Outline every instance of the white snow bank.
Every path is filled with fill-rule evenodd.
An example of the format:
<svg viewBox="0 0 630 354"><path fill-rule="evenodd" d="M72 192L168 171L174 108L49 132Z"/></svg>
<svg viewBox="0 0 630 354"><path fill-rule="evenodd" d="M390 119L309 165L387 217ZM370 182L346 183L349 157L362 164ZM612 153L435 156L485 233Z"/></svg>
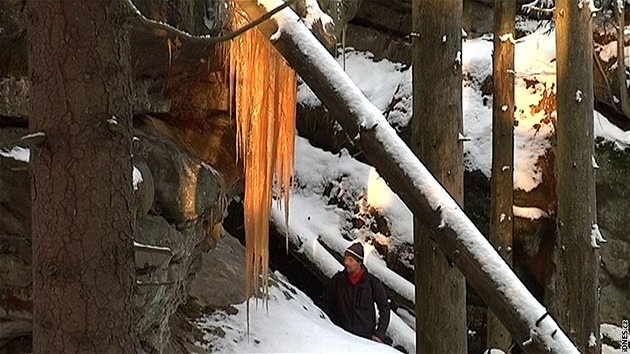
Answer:
<svg viewBox="0 0 630 354"><path fill-rule="evenodd" d="M339 228L340 218L335 212L329 208L322 208L319 197L315 195L304 195L292 193L290 200L289 235L293 243L298 247L298 251L302 253L328 277L332 277L337 272L343 269L342 265L331 255L327 251L318 241L319 234L338 232ZM275 202L271 211L271 218L276 225L284 228L284 210Z"/></svg>
<svg viewBox="0 0 630 354"><path fill-rule="evenodd" d="M356 51L352 48L346 48L346 73L364 94L376 107L382 111L387 108L399 85L405 80L411 81L411 75L410 70L406 70L402 64L393 62L386 59L376 62L374 61L372 53ZM298 93L297 100L302 104L310 106L317 106L322 105L320 101L307 85L303 84L298 87ZM341 57L336 59L340 62L344 59Z"/></svg>
<svg viewBox="0 0 630 354"><path fill-rule="evenodd" d="M250 332L247 336L246 303L235 306L239 313L231 316L221 310L198 321L197 325L201 328L220 328L226 333L223 338L211 334L204 337L211 343L200 345L215 352L261 353L401 353L393 348L353 335L335 326L321 310L302 292L291 285L280 273L276 272L277 281L270 285L268 309L261 302L250 298Z"/></svg>
<svg viewBox="0 0 630 354"><path fill-rule="evenodd" d="M4 150L0 150L0 155L6 157L14 159L20 161L27 162L28 164L30 157L30 150L27 148L19 147L17 146L12 148L12 149L8 151Z"/></svg>
<svg viewBox="0 0 630 354"><path fill-rule="evenodd" d="M550 140L554 133L550 118L555 119L555 112L536 108L543 99L547 99L555 93L555 32L539 27L527 36L515 42L515 96L517 110L515 114L516 125L514 142L515 146L514 188L529 192L542 182L542 168L538 165L539 160L551 146ZM482 83L492 72L492 54L493 44L490 37L463 41L462 67L464 75L463 90L464 135L471 141L464 143L464 162L467 170L480 170L489 178L491 171L492 145L492 96L483 96L481 89ZM407 125L412 115L412 77L410 69L400 64L385 60L373 62L373 54L351 50L347 55L346 72L373 104L386 115L388 122L398 130ZM619 148L630 146L630 132L624 132L610 123L595 111L595 135L613 143ZM298 100L301 104L314 106L321 104L305 83L299 86Z"/></svg>
<svg viewBox="0 0 630 354"><path fill-rule="evenodd" d="M387 185L378 175L373 168L352 158L345 150L338 154L333 154L314 147L305 138L297 137L295 153L295 181L297 186L305 190L305 194L324 195L324 190L330 183L339 184L339 189L356 198L361 195L367 195L368 202L387 220L391 231L390 247L395 247L403 243L413 243L413 215L402 201ZM311 202L315 203L323 208L333 210L339 222L335 224L336 230L332 233L337 234L344 228L343 220L353 215L345 215L343 211L332 206L328 206L326 201L320 197ZM290 219L294 217L295 212L302 213L295 207L290 207L291 214ZM297 188L294 193L298 193Z"/></svg>

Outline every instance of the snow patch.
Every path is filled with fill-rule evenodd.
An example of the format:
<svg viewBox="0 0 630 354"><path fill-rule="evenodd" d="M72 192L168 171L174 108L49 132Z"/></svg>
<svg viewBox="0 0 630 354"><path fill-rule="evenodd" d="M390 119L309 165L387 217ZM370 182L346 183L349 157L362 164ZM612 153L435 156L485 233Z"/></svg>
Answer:
<svg viewBox="0 0 630 354"><path fill-rule="evenodd" d="M583 99L583 94L581 90L577 90L575 94L575 99L577 103L580 103Z"/></svg>
<svg viewBox="0 0 630 354"><path fill-rule="evenodd" d="M598 248L600 247L600 243L606 243L607 241L602 235L598 226L598 224L592 224L591 235L590 237L591 241L591 246L594 248Z"/></svg>
<svg viewBox="0 0 630 354"><path fill-rule="evenodd" d="M516 40L514 38L513 33L510 32L499 36L500 41L502 42L506 42L508 41L513 44L516 44Z"/></svg>
<svg viewBox="0 0 630 354"><path fill-rule="evenodd" d="M309 205L320 205L333 215L322 215L329 225L335 227L330 231L336 234L345 227L341 222L350 216L334 206L328 206L328 200L323 197L325 188L331 184L337 185L340 191L356 197L367 194L367 200L372 199L373 205L388 222L391 234L388 245L393 248L403 243L413 243L413 215L404 203L375 172L372 167L354 159L344 150L339 154L333 154L314 147L305 139L297 136L296 140L295 169L295 183L299 187L293 190L293 194L302 198L317 198L312 200L305 201L304 205L299 207L291 206L291 218L297 222L296 214L309 209ZM378 194L371 197L368 188L370 180L373 182L372 187L377 189L370 192ZM300 193L300 189L304 189L304 193ZM308 196L312 194L320 197ZM292 194L291 199L295 198Z"/></svg>
<svg viewBox="0 0 630 354"><path fill-rule="evenodd" d="M138 190L138 185L143 181L143 177L142 174L138 168L134 165L133 168L133 188L134 190Z"/></svg>
<svg viewBox="0 0 630 354"><path fill-rule="evenodd" d="M333 28L334 26L334 22L332 18L324 12L321 9L317 1L318 0L304 0L304 5L306 8L306 14L303 20L306 26L311 30L317 22L321 22L324 29Z"/></svg>
<svg viewBox="0 0 630 354"><path fill-rule="evenodd" d="M133 243L134 247L142 249L153 250L169 252L171 252L171 248L170 247L158 246L140 243L141 242L134 241Z"/></svg>
<svg viewBox="0 0 630 354"><path fill-rule="evenodd" d="M10 150L0 150L0 155L6 157L14 159L20 161L28 163L30 158L30 149L16 146L17 147L14 147Z"/></svg>
<svg viewBox="0 0 630 354"><path fill-rule="evenodd" d="M592 155L592 165L593 169L599 169L599 165L598 165L594 155Z"/></svg>
<svg viewBox="0 0 630 354"><path fill-rule="evenodd" d="M539 219L543 217L547 217L549 216L547 212L539 208L535 207L525 207L513 206L513 216L526 219L535 220Z"/></svg>
<svg viewBox="0 0 630 354"><path fill-rule="evenodd" d="M346 73L358 87L365 96L382 112L387 108L403 79L411 80L411 71L399 63L395 63L386 59L376 62L372 53L356 51L352 48L346 48ZM298 92L297 101L303 105L313 107L321 105L320 101L306 84L302 84L298 86ZM342 57L336 59L341 66Z"/></svg>
<svg viewBox="0 0 630 354"><path fill-rule="evenodd" d="M505 354L505 352L503 350L495 348L490 348L486 350L483 354Z"/></svg>
<svg viewBox="0 0 630 354"><path fill-rule="evenodd" d="M596 347L597 343L597 340L593 332L591 332L588 339L588 343L589 347Z"/></svg>

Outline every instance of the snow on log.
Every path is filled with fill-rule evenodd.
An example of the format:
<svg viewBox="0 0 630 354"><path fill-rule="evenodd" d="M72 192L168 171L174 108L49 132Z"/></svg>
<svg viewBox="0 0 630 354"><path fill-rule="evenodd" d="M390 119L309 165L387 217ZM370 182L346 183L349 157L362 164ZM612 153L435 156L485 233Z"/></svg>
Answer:
<svg viewBox="0 0 630 354"><path fill-rule="evenodd" d="M379 111L361 92L337 63L290 9L285 9L258 27L273 43L278 50L334 115L348 135L353 137L371 163L416 216L432 231L434 241L459 269L520 345L528 352L577 353L577 349L545 309L531 294L456 203L398 136ZM253 1L244 1L236 3L252 18L257 18L264 10ZM278 4L277 0L265 0L265 5L269 10Z"/></svg>

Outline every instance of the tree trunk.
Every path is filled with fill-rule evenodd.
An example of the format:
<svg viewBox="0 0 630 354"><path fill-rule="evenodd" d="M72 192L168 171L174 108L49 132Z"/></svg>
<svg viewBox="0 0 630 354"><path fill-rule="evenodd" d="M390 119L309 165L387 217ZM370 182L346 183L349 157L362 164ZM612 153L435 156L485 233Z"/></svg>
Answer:
<svg viewBox="0 0 630 354"><path fill-rule="evenodd" d="M554 267L549 291L550 303L554 315L569 333L581 353L598 353L602 350L599 335L599 313L598 286L599 254L596 243L592 236L594 205L593 136L593 82L592 71L579 68L592 68L592 36L590 20L591 14L589 7L573 0L557 0L556 6L557 94L557 115L556 184L558 200L556 242L552 259Z"/></svg>
<svg viewBox="0 0 630 354"><path fill-rule="evenodd" d="M459 135L463 132L461 70L461 22L463 7L461 0L415 0L412 5L414 35L412 48L414 93L411 148L432 174L459 204L463 206L463 147ZM416 353L467 353L466 286L465 279L460 272L440 250L430 236L433 230L427 227L421 215L415 214L414 229L416 303Z"/></svg>
<svg viewBox="0 0 630 354"><path fill-rule="evenodd" d="M617 78L616 82L618 90L619 100L618 106L620 107L620 110L626 118L630 119L630 100L626 76L625 53L625 1L616 3L613 8L617 22L617 56L616 60L617 64L616 72Z"/></svg>
<svg viewBox="0 0 630 354"><path fill-rule="evenodd" d="M508 264L512 265L513 223L513 169L514 141L513 134L515 105L514 104L514 47L516 4L514 0L495 0L494 7L494 42L493 65L493 117L492 150L491 195L490 241ZM489 309L487 319L487 344L488 348L496 348L508 353L511 345L511 338L507 329L503 326L495 315Z"/></svg>
<svg viewBox="0 0 630 354"><path fill-rule="evenodd" d="M32 87L30 94L31 109L29 122L31 131L43 131L46 135L46 143L31 149L32 187L33 273L33 350L37 353L134 353L133 293L134 259L132 245L135 223L131 210L133 198L131 152L131 78L129 38L121 1L97 0L27 1L29 68Z"/></svg>

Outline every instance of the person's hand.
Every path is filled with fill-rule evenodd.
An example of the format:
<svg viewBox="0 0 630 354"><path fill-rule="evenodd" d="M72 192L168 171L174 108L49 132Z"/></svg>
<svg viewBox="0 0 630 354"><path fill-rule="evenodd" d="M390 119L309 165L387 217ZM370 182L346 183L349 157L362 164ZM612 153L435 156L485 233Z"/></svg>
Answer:
<svg viewBox="0 0 630 354"><path fill-rule="evenodd" d="M383 343L383 342L378 336L374 335L372 335L371 339L374 341L379 343Z"/></svg>

